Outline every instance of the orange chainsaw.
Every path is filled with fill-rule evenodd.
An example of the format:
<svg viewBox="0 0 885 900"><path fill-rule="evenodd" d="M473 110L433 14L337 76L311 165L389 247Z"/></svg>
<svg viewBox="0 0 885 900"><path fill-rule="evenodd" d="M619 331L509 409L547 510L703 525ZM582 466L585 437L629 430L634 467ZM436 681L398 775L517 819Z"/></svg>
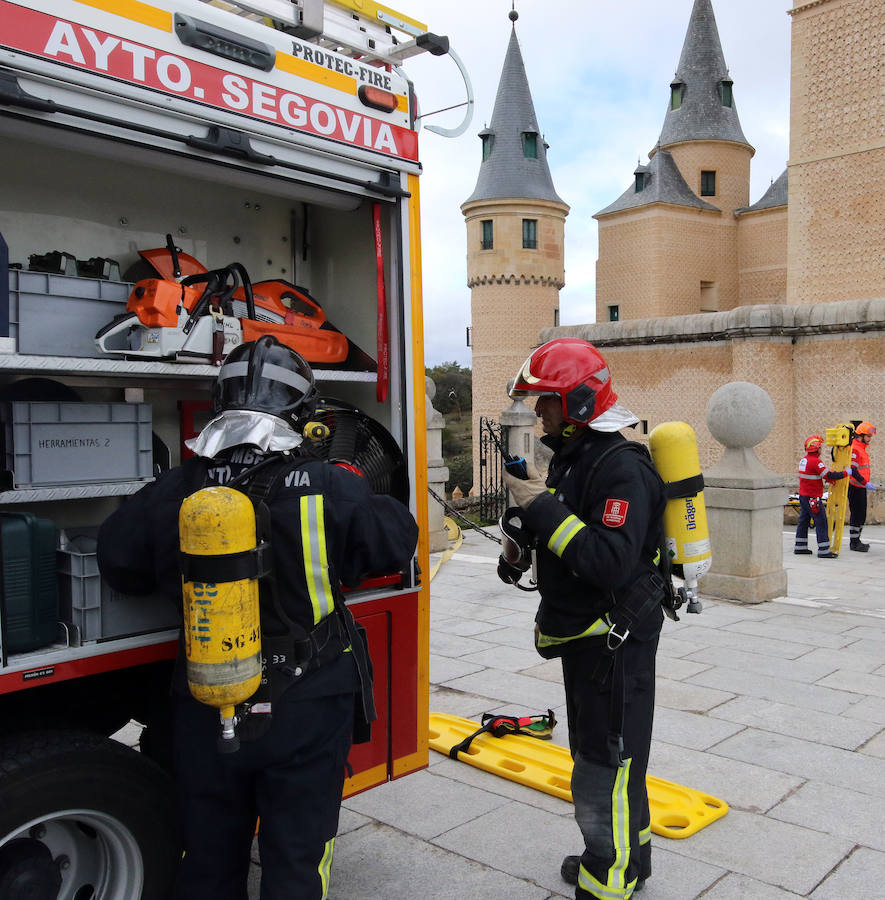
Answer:
<svg viewBox="0 0 885 900"><path fill-rule="evenodd" d="M165 275L169 267L165 261L172 262L171 277L144 278L134 285L127 303L127 312L116 317L98 332L95 341L100 352L127 357L203 361L218 365L232 348L242 342L254 340L263 334L270 334L299 353L310 363L337 364L344 362L351 353L351 345L346 336L329 323L322 308L305 290L278 279L253 284L241 263L232 263L220 269L199 271L201 264L189 265L192 273L181 277L178 255L170 237L170 251L146 251L141 255ZM360 357L366 356L354 346Z"/></svg>

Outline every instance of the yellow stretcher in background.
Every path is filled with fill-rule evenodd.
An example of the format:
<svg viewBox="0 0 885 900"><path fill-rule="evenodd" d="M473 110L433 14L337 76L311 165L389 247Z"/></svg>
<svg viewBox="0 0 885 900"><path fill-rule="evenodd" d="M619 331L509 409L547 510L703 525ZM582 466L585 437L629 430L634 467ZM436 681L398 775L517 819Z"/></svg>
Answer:
<svg viewBox="0 0 885 900"><path fill-rule="evenodd" d="M573 762L568 749L533 737L511 734L498 738L487 733L476 736L467 751L458 753L459 760L491 773L572 802L570 786ZM670 838L686 838L725 815L729 806L723 801L708 794L648 775L647 780L652 832ZM479 723L447 714L431 713L429 719L429 746L438 752L448 755L451 748L479 730Z"/></svg>
<svg viewBox="0 0 885 900"><path fill-rule="evenodd" d="M840 553L846 513L849 478L843 478L829 485L826 510L829 540L831 552L838 554ZM843 424L826 430L826 445L832 448L832 471L846 470L850 466L853 431L852 426Z"/></svg>

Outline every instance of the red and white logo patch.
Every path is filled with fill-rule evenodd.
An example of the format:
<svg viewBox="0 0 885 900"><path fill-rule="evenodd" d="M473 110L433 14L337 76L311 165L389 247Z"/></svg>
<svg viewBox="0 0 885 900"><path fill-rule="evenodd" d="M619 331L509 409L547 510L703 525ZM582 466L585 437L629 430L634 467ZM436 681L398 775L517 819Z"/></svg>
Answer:
<svg viewBox="0 0 885 900"><path fill-rule="evenodd" d="M602 518L602 523L610 527L620 527L625 524L627 517L627 513L629 506L629 502L617 499L607 499Z"/></svg>

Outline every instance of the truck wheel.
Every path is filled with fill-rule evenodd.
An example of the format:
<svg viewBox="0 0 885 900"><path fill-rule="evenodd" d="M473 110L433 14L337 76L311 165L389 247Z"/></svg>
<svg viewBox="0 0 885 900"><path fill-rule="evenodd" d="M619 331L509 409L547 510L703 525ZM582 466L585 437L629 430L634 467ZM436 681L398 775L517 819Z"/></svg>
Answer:
<svg viewBox="0 0 885 900"><path fill-rule="evenodd" d="M14 900L165 900L180 855L175 839L174 797L171 779L161 768L131 749L101 736L72 732L18 734L0 741L0 899Z"/></svg>

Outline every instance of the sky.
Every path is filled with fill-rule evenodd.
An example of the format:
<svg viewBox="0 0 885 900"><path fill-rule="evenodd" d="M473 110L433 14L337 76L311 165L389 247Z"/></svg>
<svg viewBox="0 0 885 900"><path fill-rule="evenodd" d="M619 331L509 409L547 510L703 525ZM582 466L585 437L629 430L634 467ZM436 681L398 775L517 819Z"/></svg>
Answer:
<svg viewBox="0 0 885 900"><path fill-rule="evenodd" d="M626 191L638 161L646 162L660 132L669 100L669 88L682 48L694 0L620 0L516 0L516 28L539 126L549 147L547 157L556 191L571 208L565 226L565 286L560 293L560 321L563 325L595 322L595 267L597 255L597 222L591 217ZM453 361L469 368L471 359L465 331L470 322L470 292L467 287L465 223L459 207L475 188L481 158L478 132L490 120L511 27L511 0L390 0L390 6L426 24L430 31L447 36L472 79L475 104L473 119L465 134L451 140L422 129L419 148L424 169L420 180L423 262L425 363L430 366ZM750 203L756 202L787 165L789 132L790 0L712 0L723 51L733 81L735 103L744 134L756 150L751 166ZM466 91L452 59L425 55L408 59L405 68L414 83L423 115L464 101ZM423 123L454 127L464 118L462 108L427 117Z"/></svg>

